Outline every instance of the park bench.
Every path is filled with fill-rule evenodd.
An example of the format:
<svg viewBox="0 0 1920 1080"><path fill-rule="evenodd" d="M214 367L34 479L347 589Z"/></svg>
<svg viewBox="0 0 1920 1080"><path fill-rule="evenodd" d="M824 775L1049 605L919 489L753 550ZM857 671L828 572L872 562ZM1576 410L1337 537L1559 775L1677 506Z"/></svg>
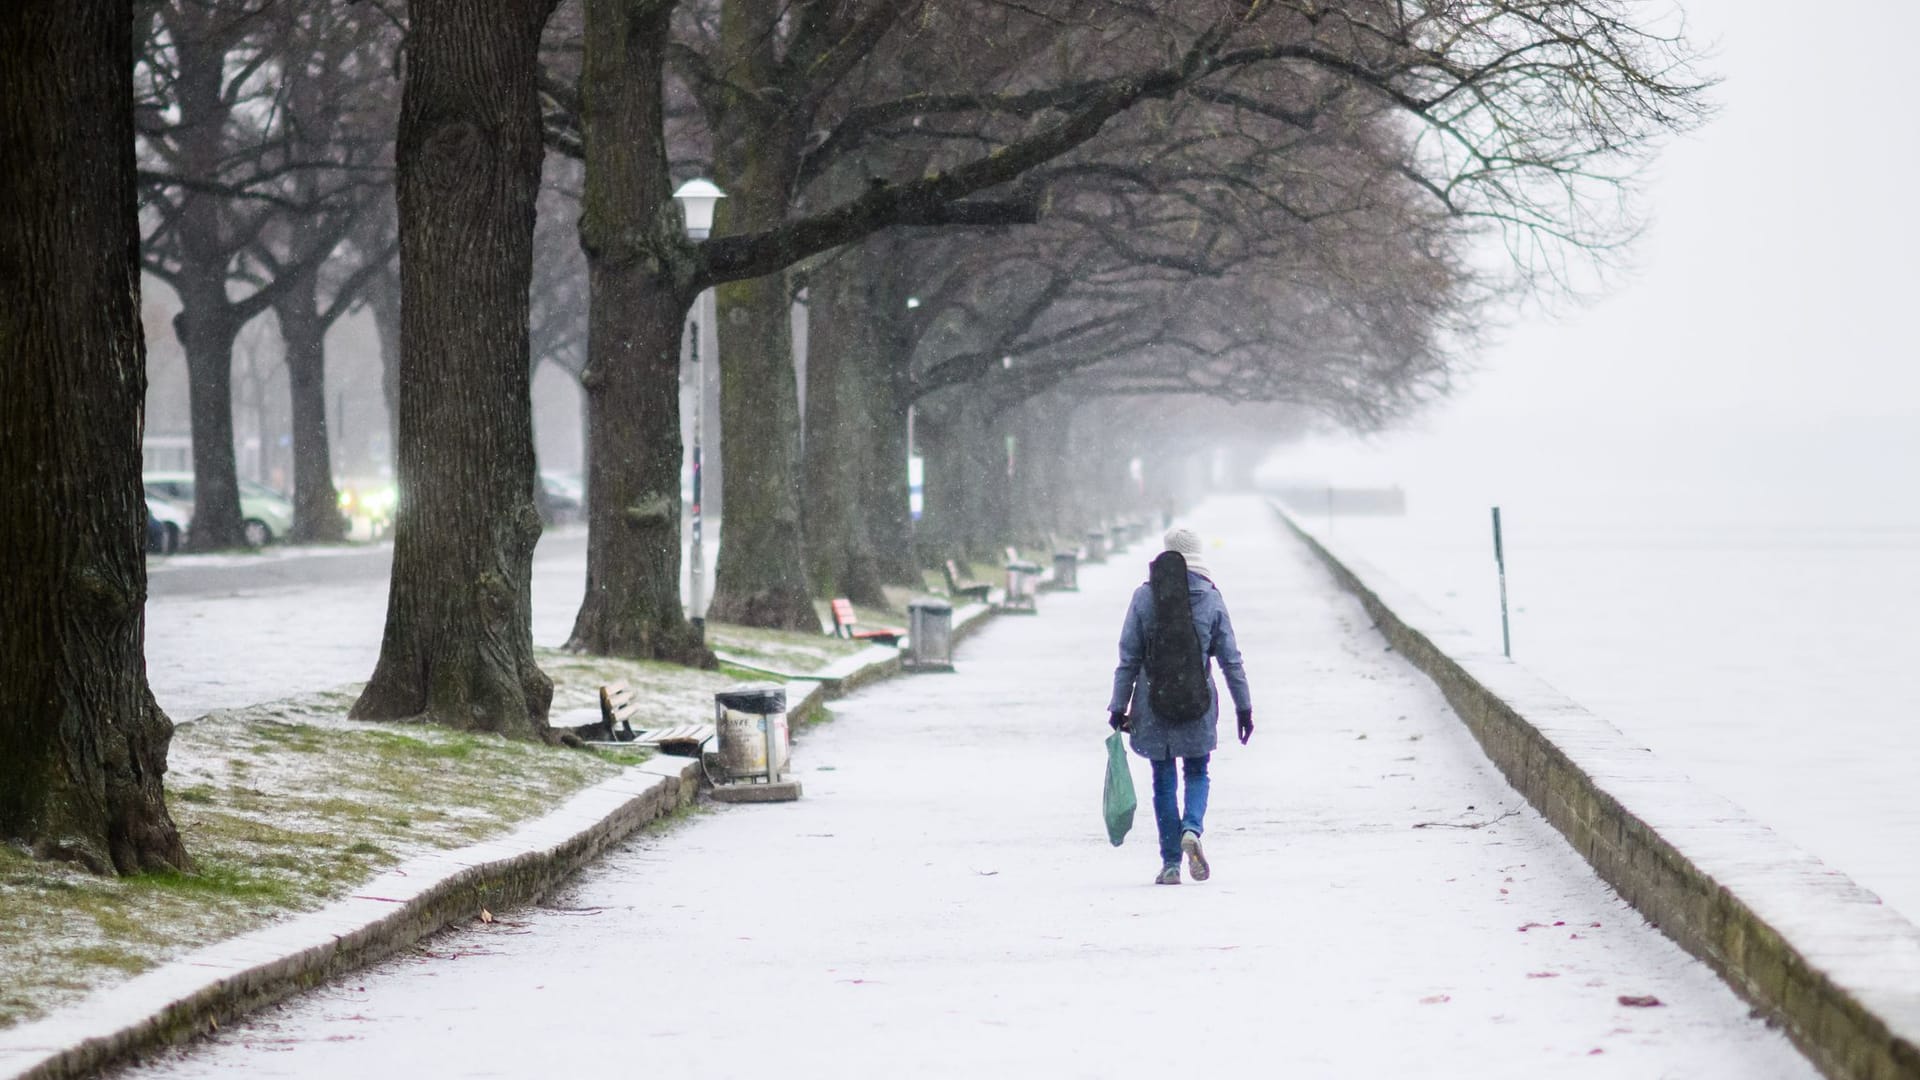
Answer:
<svg viewBox="0 0 1920 1080"><path fill-rule="evenodd" d="M835 598L831 602L835 636L846 639L870 641L887 645L896 645L907 633L906 629L891 627L862 630L857 628L857 618L852 604L848 598Z"/></svg>
<svg viewBox="0 0 1920 1080"><path fill-rule="evenodd" d="M714 737L714 727L708 724L684 724L659 728L636 730L630 722L640 708L638 694L623 680L602 685L599 691L601 719L596 722L571 728L573 734L587 743L629 743L639 746L654 746L667 755L698 757L704 744Z"/></svg>
<svg viewBox="0 0 1920 1080"><path fill-rule="evenodd" d="M948 559L942 564L948 589L950 595L957 598L963 597L972 601L986 603L992 587L988 584L978 583L962 578L954 560Z"/></svg>

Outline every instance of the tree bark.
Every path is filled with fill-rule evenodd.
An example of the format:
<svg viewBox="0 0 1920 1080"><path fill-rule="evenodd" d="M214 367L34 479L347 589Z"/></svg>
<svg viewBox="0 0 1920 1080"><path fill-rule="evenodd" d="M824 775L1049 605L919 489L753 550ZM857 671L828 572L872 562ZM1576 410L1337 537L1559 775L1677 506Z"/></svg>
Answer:
<svg viewBox="0 0 1920 1080"><path fill-rule="evenodd" d="M583 138L587 160L579 236L588 261L590 285L588 359L581 381L586 397L589 544L586 592L568 647L578 651L715 666L697 625L685 618L679 592L681 542L679 379L681 331L697 291L684 270L683 226L670 194L662 121L661 85L671 4L630 0L588 0L583 77Z"/></svg>
<svg viewBox="0 0 1920 1080"><path fill-rule="evenodd" d="M10 159L0 175L0 279L11 284L0 320L0 489L11 493L0 548L9 583L0 592L0 840L22 843L37 854L126 873L188 866L187 854L165 805L162 781L172 726L149 692L144 663L144 506L140 480L145 358L140 328L132 96L132 14L129 0L0 5L0 140Z"/></svg>
<svg viewBox="0 0 1920 1080"><path fill-rule="evenodd" d="M194 476L194 509L188 546L191 550L206 551L244 547L246 540L238 493L234 442L232 372L234 340L245 321L228 298L229 225L222 195L189 189L181 192L179 262L175 284L182 306L173 323L187 362ZM212 181L219 177L232 106L223 94L226 51L224 37L211 31L212 21L228 14L187 5L170 9L167 19L176 39L176 91L181 120L181 169L186 176Z"/></svg>
<svg viewBox="0 0 1920 1080"><path fill-rule="evenodd" d="M727 483L723 536L709 618L760 627L816 631L821 628L807 577L800 508L800 420L791 335L791 302L784 272L722 285L717 291L721 404L721 438ZM731 75L714 132L716 181L730 196L722 205L716 236L772 228L783 222L795 179L800 141L792 114L763 89L776 84L778 0L730 0L722 7L721 48Z"/></svg>
<svg viewBox="0 0 1920 1080"><path fill-rule="evenodd" d="M861 249L848 251L813 276L809 288L809 326L804 454L806 540L810 573L823 589L861 604L885 607L887 600L862 497L876 459L868 374L874 367L879 345L874 332L864 264L868 253Z"/></svg>
<svg viewBox="0 0 1920 1080"><path fill-rule="evenodd" d="M547 738L551 683L532 660L529 566L541 528L533 499L535 463L531 416L528 325L534 207L543 155L536 85L539 36L555 0L413 0L396 153L402 288L402 332L398 474L400 490L388 612L380 660L352 714L367 719L414 718L517 737Z"/></svg>
<svg viewBox="0 0 1920 1080"><path fill-rule="evenodd" d="M328 326L318 304L315 275L308 273L299 284L279 295L274 306L284 346L291 407L294 518L291 539L297 542L336 542L345 540L347 521L340 511L339 496L333 480L326 409L325 338Z"/></svg>

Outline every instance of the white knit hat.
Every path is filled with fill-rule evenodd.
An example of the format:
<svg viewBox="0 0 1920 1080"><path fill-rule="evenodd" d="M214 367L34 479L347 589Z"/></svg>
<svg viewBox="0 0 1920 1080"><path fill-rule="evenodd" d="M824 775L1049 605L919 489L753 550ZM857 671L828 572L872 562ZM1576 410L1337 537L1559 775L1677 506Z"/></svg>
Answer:
<svg viewBox="0 0 1920 1080"><path fill-rule="evenodd" d="M1195 532L1184 527L1175 527L1166 532L1163 539L1164 549L1182 554L1189 571L1212 579L1212 573L1203 560L1201 539Z"/></svg>

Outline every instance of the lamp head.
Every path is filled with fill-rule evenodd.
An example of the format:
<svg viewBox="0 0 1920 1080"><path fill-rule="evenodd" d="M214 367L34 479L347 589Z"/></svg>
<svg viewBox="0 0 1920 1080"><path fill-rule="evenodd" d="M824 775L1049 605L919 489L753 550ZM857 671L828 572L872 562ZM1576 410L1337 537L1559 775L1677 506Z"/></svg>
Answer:
<svg viewBox="0 0 1920 1080"><path fill-rule="evenodd" d="M690 236L696 239L704 239L710 233L718 200L726 197L724 192L710 181L703 178L695 178L684 183L673 193L673 197L681 203L685 214L687 230Z"/></svg>

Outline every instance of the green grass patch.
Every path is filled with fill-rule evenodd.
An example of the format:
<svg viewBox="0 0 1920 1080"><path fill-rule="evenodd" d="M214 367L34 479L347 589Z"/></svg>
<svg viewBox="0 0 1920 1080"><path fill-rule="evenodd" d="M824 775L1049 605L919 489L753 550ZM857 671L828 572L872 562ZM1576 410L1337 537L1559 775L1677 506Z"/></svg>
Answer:
<svg viewBox="0 0 1920 1080"><path fill-rule="evenodd" d="M44 1014L99 988L189 951L335 900L411 855L466 846L549 811L574 792L649 758L652 752L638 749L591 753L421 725L380 725L347 720L358 686L237 709L179 723L170 752L167 801L195 864L191 871L102 878L0 846L0 1029ZM625 678L640 692L644 719L711 720L712 692L739 683L738 676L661 664L583 657L543 650L539 660L555 682L555 723L566 724L561 710L593 705L600 683Z"/></svg>

